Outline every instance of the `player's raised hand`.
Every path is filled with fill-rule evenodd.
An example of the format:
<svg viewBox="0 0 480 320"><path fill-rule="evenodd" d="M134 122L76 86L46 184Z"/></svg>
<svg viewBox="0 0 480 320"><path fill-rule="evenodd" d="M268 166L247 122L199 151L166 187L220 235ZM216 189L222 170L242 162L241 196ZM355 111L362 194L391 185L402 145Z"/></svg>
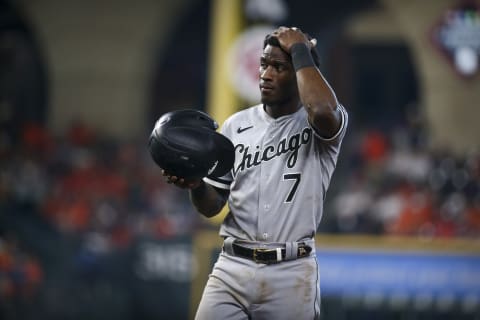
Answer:
<svg viewBox="0 0 480 320"><path fill-rule="evenodd" d="M289 53L291 52L291 48L294 44L299 43L304 43L310 48L316 45L317 41L316 39L309 39L309 36L301 31L301 30L295 27L290 27L292 28L281 26L276 30L272 33L279 41L279 43L283 50Z"/></svg>
<svg viewBox="0 0 480 320"><path fill-rule="evenodd" d="M180 177L175 176L168 173L164 170L162 168L162 175L164 176L167 183L172 184L183 189L194 189L198 187L202 183L202 179L198 178L199 179L187 179Z"/></svg>

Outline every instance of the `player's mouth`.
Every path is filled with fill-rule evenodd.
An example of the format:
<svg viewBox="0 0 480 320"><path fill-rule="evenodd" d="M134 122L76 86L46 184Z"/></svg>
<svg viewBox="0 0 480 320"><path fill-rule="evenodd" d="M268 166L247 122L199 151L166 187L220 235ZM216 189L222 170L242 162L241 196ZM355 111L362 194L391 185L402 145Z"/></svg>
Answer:
<svg viewBox="0 0 480 320"><path fill-rule="evenodd" d="M273 91L274 90L272 86L264 85L262 85L261 83L260 88L261 93L269 93Z"/></svg>

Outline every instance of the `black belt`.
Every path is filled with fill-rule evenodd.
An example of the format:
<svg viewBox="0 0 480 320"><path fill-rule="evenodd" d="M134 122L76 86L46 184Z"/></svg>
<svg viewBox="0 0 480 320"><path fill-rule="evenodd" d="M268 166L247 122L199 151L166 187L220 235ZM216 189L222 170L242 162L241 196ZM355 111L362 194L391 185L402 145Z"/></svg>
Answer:
<svg viewBox="0 0 480 320"><path fill-rule="evenodd" d="M278 253L277 249L267 248L250 248L246 247L234 242L232 243L232 247L234 255L252 260L258 263L262 263L269 264L277 263L285 260L286 254L286 249L281 247L281 260L279 261L278 257ZM301 258L309 256L309 255L312 250L312 248L304 243L299 242L297 252L297 258Z"/></svg>

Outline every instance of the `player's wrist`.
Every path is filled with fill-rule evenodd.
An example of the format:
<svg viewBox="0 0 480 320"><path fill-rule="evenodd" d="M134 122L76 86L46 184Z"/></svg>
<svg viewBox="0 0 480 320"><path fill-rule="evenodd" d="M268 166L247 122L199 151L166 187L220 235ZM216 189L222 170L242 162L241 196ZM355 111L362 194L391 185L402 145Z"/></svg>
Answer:
<svg viewBox="0 0 480 320"><path fill-rule="evenodd" d="M311 54L311 50L309 46L307 44L303 43L297 43L293 44L290 50L291 55L292 59L292 63L295 71L297 71L303 68L315 66L315 63Z"/></svg>

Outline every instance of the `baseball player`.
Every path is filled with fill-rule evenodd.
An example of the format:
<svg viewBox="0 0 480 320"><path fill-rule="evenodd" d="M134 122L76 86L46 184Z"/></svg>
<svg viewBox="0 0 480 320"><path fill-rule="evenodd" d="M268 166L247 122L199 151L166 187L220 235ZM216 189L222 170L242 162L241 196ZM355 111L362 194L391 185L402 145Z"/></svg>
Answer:
<svg viewBox="0 0 480 320"><path fill-rule="evenodd" d="M337 100L334 92L320 72L317 54L315 48L316 41L297 28L280 27L265 37L263 53L260 58L259 83L261 94L261 103L232 115L222 126L221 132L231 140L235 147L235 163L230 173L220 178L206 177L197 181L191 181L163 172L168 182L189 190L192 203L201 214L211 217L219 213L227 201L230 210L220 228L220 235L224 240L223 249L216 262L205 288L195 319L317 319L320 313L319 268L315 255L314 236L322 217L324 199L334 170L348 121L347 113Z"/></svg>

